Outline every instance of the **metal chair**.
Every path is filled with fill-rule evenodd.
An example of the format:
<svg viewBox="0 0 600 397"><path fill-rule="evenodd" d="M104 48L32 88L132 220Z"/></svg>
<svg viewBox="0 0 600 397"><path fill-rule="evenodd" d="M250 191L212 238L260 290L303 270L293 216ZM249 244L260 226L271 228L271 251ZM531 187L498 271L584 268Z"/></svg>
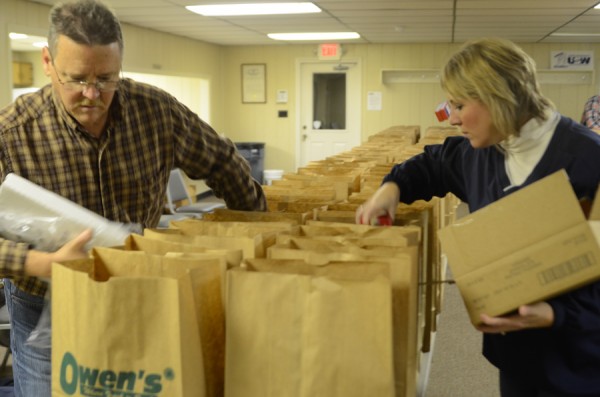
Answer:
<svg viewBox="0 0 600 397"><path fill-rule="evenodd" d="M162 216L158 227L167 227L170 220L178 220L188 218L201 218L202 214L211 212L218 208L226 208L225 204L221 202L193 202L192 197L189 192L183 172L179 168L171 170L167 188L167 200L166 207L169 213ZM177 205L176 203L187 199L187 205Z"/></svg>
<svg viewBox="0 0 600 397"><path fill-rule="evenodd" d="M10 343L10 318L7 305L5 303L4 291L3 286L0 290L1 297L0 302L3 305L0 309L0 346L6 347L6 350L1 364L0 365L0 373L4 373L7 367L8 360L11 354Z"/></svg>
<svg viewBox="0 0 600 397"><path fill-rule="evenodd" d="M193 202L192 198L187 187L183 172L180 169L176 168L171 171L167 191L167 205L168 209L171 214L200 214L210 212L218 208L224 208L226 204L219 202ZM185 200L190 204L178 206L174 202Z"/></svg>

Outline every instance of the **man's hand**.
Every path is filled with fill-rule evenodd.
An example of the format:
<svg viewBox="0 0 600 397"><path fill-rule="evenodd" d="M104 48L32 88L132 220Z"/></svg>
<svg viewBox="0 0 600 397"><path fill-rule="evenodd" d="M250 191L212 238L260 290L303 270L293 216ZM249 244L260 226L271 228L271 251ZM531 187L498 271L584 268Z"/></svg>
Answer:
<svg viewBox="0 0 600 397"><path fill-rule="evenodd" d="M554 313L552 307L546 302L539 302L534 304L520 306L516 313L498 317L493 317L483 314L481 316L482 323L475 327L480 331L487 333L503 333L533 328L543 328L552 326L554 319Z"/></svg>
<svg viewBox="0 0 600 397"><path fill-rule="evenodd" d="M50 278L51 274L51 263L77 259L83 259L89 257L84 247L91 239L93 235L91 229L87 229L72 240L68 242L55 252L51 253L33 250L30 250L27 256L24 268L26 275L38 277Z"/></svg>

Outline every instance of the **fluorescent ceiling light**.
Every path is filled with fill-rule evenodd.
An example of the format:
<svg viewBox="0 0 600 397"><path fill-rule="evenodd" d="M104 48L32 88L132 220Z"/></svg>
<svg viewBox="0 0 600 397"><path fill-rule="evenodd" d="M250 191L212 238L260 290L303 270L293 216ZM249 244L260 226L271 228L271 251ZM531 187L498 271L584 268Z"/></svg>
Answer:
<svg viewBox="0 0 600 397"><path fill-rule="evenodd" d="M28 35L19 33L10 32L9 34L9 38L12 39L24 39L28 38Z"/></svg>
<svg viewBox="0 0 600 397"><path fill-rule="evenodd" d="M553 33L549 35L551 36L560 37L587 37L585 36L593 37L600 36L600 33Z"/></svg>
<svg viewBox="0 0 600 397"><path fill-rule="evenodd" d="M316 13L321 12L321 9L312 3L308 2L297 2L295 3L266 3L244 4L199 5L193 6L186 6L187 10L206 16L219 16L254 15L290 14L309 13Z"/></svg>
<svg viewBox="0 0 600 397"><path fill-rule="evenodd" d="M600 9L600 3L595 6L593 7L596 9Z"/></svg>
<svg viewBox="0 0 600 397"><path fill-rule="evenodd" d="M316 32L312 33L272 33L268 34L268 37L275 40L283 40L287 41L300 40L327 40L350 39L356 39L360 38L360 34L353 32Z"/></svg>

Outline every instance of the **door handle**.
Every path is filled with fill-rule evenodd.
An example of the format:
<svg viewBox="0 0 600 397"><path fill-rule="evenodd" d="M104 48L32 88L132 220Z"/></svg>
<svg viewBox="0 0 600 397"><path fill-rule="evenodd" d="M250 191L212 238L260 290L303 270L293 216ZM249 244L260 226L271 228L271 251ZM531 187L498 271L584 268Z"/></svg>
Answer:
<svg viewBox="0 0 600 397"><path fill-rule="evenodd" d="M305 141L307 139L308 135L307 134L303 134L302 137L303 141Z"/></svg>

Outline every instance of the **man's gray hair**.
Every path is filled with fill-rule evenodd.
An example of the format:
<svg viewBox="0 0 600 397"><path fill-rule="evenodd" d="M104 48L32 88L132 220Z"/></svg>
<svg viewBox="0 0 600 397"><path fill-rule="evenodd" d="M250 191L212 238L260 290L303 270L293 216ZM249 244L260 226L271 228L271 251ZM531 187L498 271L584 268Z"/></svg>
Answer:
<svg viewBox="0 0 600 397"><path fill-rule="evenodd" d="M123 53L123 38L120 23L114 12L105 5L98 1L94 0L79 0L74 2L62 3L58 3L51 9L49 17L50 27L48 38L48 42L50 53L54 56L56 52L58 36L63 35L69 38L77 43L91 46L100 45L106 45L117 42L122 56Z"/></svg>

